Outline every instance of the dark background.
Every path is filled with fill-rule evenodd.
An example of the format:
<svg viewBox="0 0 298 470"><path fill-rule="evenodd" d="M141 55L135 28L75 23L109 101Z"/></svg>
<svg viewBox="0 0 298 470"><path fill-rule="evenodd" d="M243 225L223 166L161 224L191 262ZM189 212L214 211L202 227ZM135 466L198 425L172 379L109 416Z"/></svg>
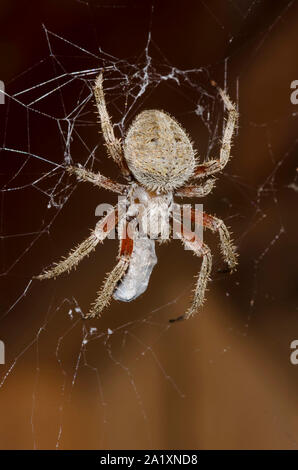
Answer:
<svg viewBox="0 0 298 470"><path fill-rule="evenodd" d="M6 344L6 366L0 366L3 383L0 389L0 448L7 449L55 448L72 449L195 448L206 449L297 448L298 414L297 401L298 367L290 363L290 343L298 338L297 267L297 107L290 102L291 82L298 79L298 6L296 1L126 1L66 1L22 2L2 0L0 9L1 25L1 75L9 96L1 110L1 259L1 309L0 338ZM223 86L226 63L228 91L236 101L238 82L240 120L238 134L234 141L233 158L218 181L214 193L203 202L205 210L224 219L233 232L240 256L238 270L233 276L217 273L222 266L215 235L206 234L205 239L214 252L214 270L205 305L199 314L191 320L170 325L168 319L181 315L187 307L199 261L175 242L157 249L159 264L155 269L147 292L132 304L112 303L99 320L83 323L76 305L86 312L106 273L114 264L117 251L116 242L109 240L74 272L55 281L30 282L31 278L86 237L95 223L94 209L101 202L116 203L116 197L86 184L76 186L73 179L60 181L61 171L32 187L32 181L50 171L51 167L36 158L27 158L29 152L59 164L63 163L67 122L57 120L73 110L78 99L76 82L43 101L36 108L55 119L30 111L16 101L19 92L65 72L101 67L99 49L121 60L140 65L143 61L149 30L152 36L149 50L156 70L162 71L165 63L183 70L205 68L199 83L208 93L207 75ZM127 123L141 109L156 107L168 110L181 121L192 137L202 158L208 146L208 133L194 110L201 95L199 89L169 82L147 90L127 118ZM90 112L80 131L87 148L75 140L69 152L74 162L84 162L99 139L96 116ZM112 162L106 158L101 141L93 167L117 179L117 172ZM113 121L120 122L121 104L113 99L122 93L112 88L107 97ZM18 98L27 105L45 92L38 88ZM119 70L131 77L132 69L117 61L117 68L109 78L116 79ZM47 39L47 30L69 41L69 45L53 37ZM47 208L54 185L54 203L62 206ZM89 331L88 344L81 343ZM20 155L6 148L24 151ZM6 191L23 185L22 190ZM98 330L90 335L90 327Z"/></svg>

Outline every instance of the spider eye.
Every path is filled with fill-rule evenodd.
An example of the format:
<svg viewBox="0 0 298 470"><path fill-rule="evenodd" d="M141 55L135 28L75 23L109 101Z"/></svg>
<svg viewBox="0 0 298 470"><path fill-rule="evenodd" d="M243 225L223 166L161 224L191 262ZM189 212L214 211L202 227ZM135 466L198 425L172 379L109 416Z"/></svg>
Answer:
<svg viewBox="0 0 298 470"><path fill-rule="evenodd" d="M175 141L177 142L181 142L181 139L177 137L175 137Z"/></svg>

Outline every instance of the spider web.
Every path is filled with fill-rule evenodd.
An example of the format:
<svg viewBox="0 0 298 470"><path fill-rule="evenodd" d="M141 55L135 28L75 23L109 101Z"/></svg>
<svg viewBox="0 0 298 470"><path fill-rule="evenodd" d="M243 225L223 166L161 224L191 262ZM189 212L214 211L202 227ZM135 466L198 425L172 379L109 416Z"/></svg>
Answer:
<svg viewBox="0 0 298 470"><path fill-rule="evenodd" d="M0 380L0 388L8 396L26 371L29 376L24 392L27 406L24 418L27 440L23 446L37 448L63 448L72 422L69 416L89 398L93 411L84 424L95 430L94 442L89 445L98 448L121 446L121 423L130 418L119 411L119 395L128 400L128 413L133 412L141 429L143 447L157 446L152 430L154 420L146 388L150 383L148 377L157 376L163 394L167 393L174 402L182 403L190 393L181 374L162 349L178 343L180 347L174 355L177 361L182 354L182 340L177 339L183 324L170 324L168 320L186 309L197 264L196 260L189 260L188 280L179 285L179 271L162 267L169 285L176 276L176 289L162 292L154 279L151 297L149 288L136 307L115 302L98 321L83 322L82 318L106 273L114 263L116 251L111 242L97 250L94 261L83 262L77 271L66 278L40 283L32 278L87 236L86 230L96 223L94 214L97 203L115 201L113 196L79 183L65 172L65 165L78 164L117 179L117 171L106 157L104 147L98 136L99 125L95 113L92 87L97 74L104 69L104 87L116 134L122 137L134 116L145 107L164 107L160 99L178 104L177 120L182 120L206 160L218 154L224 126L223 108L210 84L216 74L237 105L241 118L235 142L233 165L227 167L216 183L223 188L211 196L211 204L233 229L241 260L242 251L249 250L250 263L232 278L218 271L223 267L219 254L215 251L212 281L207 297L206 310L195 320L201 329L213 305L213 289L218 289L226 304L225 309L233 308L233 297L241 313L237 322L227 314L224 327L228 335L217 346L213 344L203 359L201 341L193 336L188 347L188 360L199 360L208 365L221 364L225 355L232 355L235 338L245 338L254 327L256 316L264 306L270 309L276 298L274 288L263 289L261 284L268 262L276 257L276 247L289 232L282 213L285 191L291 202L297 199L298 182L293 160L298 140L291 140L279 159L274 154L274 129L285 122L290 125L295 122L296 112L262 122L241 115L243 69L230 80L230 54L216 67L211 63L195 69L184 70L170 63L153 40L154 9L148 13L149 33L140 57L120 59L100 49L95 53L43 26L48 51L44 58L17 77L7 86L2 129L1 159L6 168L1 191L1 234L3 296L1 302L1 338L6 344L6 364ZM237 165L239 155L237 139L246 128L255 130L263 143L263 171L259 182L251 182ZM255 55L294 3L288 2L285 8L266 28L266 32L253 47ZM259 2L253 1L240 3L229 1L230 7L238 11L240 25L251 15ZM274 414L271 419L276 421L292 447L298 445L280 414ZM55 413L54 425L45 437L41 430L44 411ZM44 383L49 368L55 399L50 406ZM206 2L202 2L214 21L214 28L228 28ZM170 262L166 246L160 252L160 264ZM248 239L257 237L260 229L262 233L259 243L250 244ZM47 129L48 139L40 138L40 129ZM113 379L121 391L112 389ZM238 39L230 33L230 43ZM73 447L80 447L79 441L73 441ZM81 0L82 7L90 3Z"/></svg>

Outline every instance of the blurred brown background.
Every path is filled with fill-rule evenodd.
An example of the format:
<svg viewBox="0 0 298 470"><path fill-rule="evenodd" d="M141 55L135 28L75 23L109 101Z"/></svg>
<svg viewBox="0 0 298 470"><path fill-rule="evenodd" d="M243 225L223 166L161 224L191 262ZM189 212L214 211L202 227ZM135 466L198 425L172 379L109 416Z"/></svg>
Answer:
<svg viewBox="0 0 298 470"><path fill-rule="evenodd" d="M86 312L107 271L113 266L117 249L115 241L109 240L74 272L55 281L30 284L26 296L24 292L32 276L63 255L86 236L95 223L94 209L100 202L116 202L115 197L86 184L78 186L61 210L47 207L50 192L59 179L58 173L33 188L31 182L52 168L32 158L17 175L27 156L5 151L3 147L31 152L57 163L62 163L67 123L48 119L7 98L5 106L1 106L1 179L5 188L31 184L20 191L1 191L1 311L0 338L6 344L6 366L0 365L2 379L10 372L0 389L0 449L100 449L169 448L230 449L292 449L298 447L298 366L290 363L290 342L298 338L297 265L297 106L290 103L291 82L298 79L298 4L293 1L139 1L122 0L21 2L1 0L1 79L5 82L7 94L12 95L58 75L64 70L81 70L99 67L96 58L99 49L120 59L139 62L145 47L149 28L152 34L151 54L156 56L156 69L166 62L180 69L206 67L211 77L223 85L225 62L227 67L227 85L232 98L236 100L239 83L240 127L233 149L234 157L218 180L216 189L204 204L205 210L224 219L232 229L240 254L238 272L230 276L216 272L222 267L215 236L206 233L206 240L214 252L214 272L206 303L199 315L187 322L168 324L169 319L180 315L186 310L199 261L175 242L158 248L159 265L155 268L147 293L131 304L112 303L100 319L91 324L81 321L76 305ZM202 157L207 146L207 133L194 111L201 92L171 82L153 89L140 102L140 109L157 107L168 110L180 120L192 136ZM67 115L59 93L38 108L55 117ZM114 177L118 174L100 144L94 167ZM83 141L92 149L100 138L95 120L82 128ZM68 48L52 38L52 57L43 25L49 30L84 49ZM89 151L75 142L69 153L77 164ZM55 203L71 193L64 179L55 192ZM61 89L67 107L73 110L78 98ZM31 248L31 242L55 216L48 233L42 233ZM38 88L29 98L21 96L27 104L43 94ZM118 120L117 107L111 107L111 114ZM82 344L89 330L88 343Z"/></svg>

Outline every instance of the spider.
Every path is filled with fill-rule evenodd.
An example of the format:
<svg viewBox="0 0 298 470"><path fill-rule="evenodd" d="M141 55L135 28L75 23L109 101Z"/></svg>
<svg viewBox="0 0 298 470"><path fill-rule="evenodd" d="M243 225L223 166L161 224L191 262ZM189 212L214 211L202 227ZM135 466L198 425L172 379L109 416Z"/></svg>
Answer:
<svg viewBox="0 0 298 470"><path fill-rule="evenodd" d="M162 208L163 217L168 216L177 221L178 213L173 197L203 197L209 194L214 186L215 181L212 176L224 169L230 157L231 142L238 117L236 109L226 93L214 83L228 113L219 158L199 163L190 139L178 122L168 114L160 110L146 110L138 114L129 128L123 143L116 136L107 110L103 88L103 76L101 72L95 80L94 95L100 119L101 128L108 154L118 166L123 177L127 179L127 184L120 184L99 173L94 173L82 167L70 166L66 167L67 172L74 175L81 181L85 181L112 191L123 196L127 210L123 218L116 207L98 222L88 238L70 252L68 256L38 276L39 280L53 278L76 267L81 260L92 252L98 244L106 238L117 223L121 222L122 231L117 264L107 277L94 303L85 318L97 317L113 298L124 301L131 301L146 290L153 267L156 263L155 244L154 238L159 237L159 228L155 228L155 237L149 237L148 230L145 226L145 237L138 237L137 219L145 215L150 218L150 228L156 226L156 208ZM196 255L203 259L197 280L191 305L183 316L178 318L189 319L204 302L206 287L211 274L212 260L211 251L206 244L183 229L182 233L175 233L182 243ZM202 212L203 227L219 234L222 255L231 272L237 266L237 255L227 228L222 220ZM195 220L196 211L192 209L189 216L189 220ZM134 235L129 237L128 228L132 224ZM205 177L211 177L196 185L195 180L202 181Z"/></svg>

